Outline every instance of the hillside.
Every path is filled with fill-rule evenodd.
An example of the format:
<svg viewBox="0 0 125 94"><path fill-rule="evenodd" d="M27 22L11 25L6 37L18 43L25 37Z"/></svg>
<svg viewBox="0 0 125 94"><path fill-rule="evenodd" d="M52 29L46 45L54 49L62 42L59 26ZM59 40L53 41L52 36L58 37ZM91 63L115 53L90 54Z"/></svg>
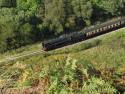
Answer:
<svg viewBox="0 0 125 94"><path fill-rule="evenodd" d="M114 1L106 0L80 0L82 1L76 0L68 0L70 1L64 0L0 0L0 53L4 53L7 51L14 49L20 48L20 47L35 43L48 38L58 36L65 33L69 33L74 31L78 31L86 27L93 25L99 24L115 18L121 17L125 15L125 10L124 12L125 6L125 1L123 0L112 0Z"/></svg>
<svg viewBox="0 0 125 94"><path fill-rule="evenodd" d="M76 34L72 32L83 31L87 32L88 37L92 37L91 34L97 33L95 34L103 33L103 31L115 30L115 29L124 25L124 21L123 22L120 20L124 20L125 15L125 0L0 0L0 94L125 94L125 32L125 28L120 29L114 32L109 33L89 40L72 45L47 52L43 51L42 48L41 42L49 39L58 37L64 34L68 34L73 33L70 37L70 41L76 41L75 39L79 36L80 40L81 33ZM107 25L100 28L102 23L103 24ZM93 30L93 26L94 28L98 27L98 30ZM112 23L109 29L109 27L110 21ZM59 38L63 41L63 36ZM93 31L89 33L89 31Z"/></svg>
<svg viewBox="0 0 125 94"><path fill-rule="evenodd" d="M83 94L83 92L86 94L102 94L101 92L108 94L116 94L118 91L121 94L125 91L125 28L124 28L114 32L103 35L93 39L63 48L53 51L48 52L34 56L30 57L23 58L16 61L3 63L0 64L0 87L8 88L6 92L19 92L15 94L17 94L22 91L23 92L33 92L36 94L45 94L43 93L52 94ZM36 50L41 48L40 44L33 44L35 45L24 47L23 47L14 51L11 51L0 55L1 57L5 57L9 55L20 54ZM13 88L14 90L11 89ZM25 93L28 94L30 93Z"/></svg>

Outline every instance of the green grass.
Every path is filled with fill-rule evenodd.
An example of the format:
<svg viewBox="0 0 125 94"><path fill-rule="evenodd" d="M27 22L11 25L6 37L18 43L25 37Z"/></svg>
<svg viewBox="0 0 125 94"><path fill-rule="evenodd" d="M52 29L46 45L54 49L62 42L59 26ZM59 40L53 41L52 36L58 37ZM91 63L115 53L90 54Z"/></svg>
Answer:
<svg viewBox="0 0 125 94"><path fill-rule="evenodd" d="M11 56L15 56L13 55L17 56L15 55L20 55L31 52L38 50L40 50L42 48L40 43L35 43L37 44L29 45L25 46L18 49L8 51L4 53L0 54L0 59L7 58L5 57Z"/></svg>
<svg viewBox="0 0 125 94"><path fill-rule="evenodd" d="M125 79L124 81L125 75L125 28L113 32L90 40L77 44L73 45L53 51L52 51L34 56L30 57L28 57L11 62L3 63L0 64L0 85L5 85L2 83L7 83L13 87L15 87L22 88L31 86L30 87L34 86L35 83L37 83L37 80L42 81L47 79L48 85L46 82L46 87L43 88L48 91L49 88L51 92L61 84L56 84L54 88L50 88L54 81L58 81L62 80L64 74L65 75L67 76L67 71L66 73L65 70L68 71L68 77L74 78L70 76L76 72L72 72L72 64L70 68L65 68L67 62L66 61L69 57L73 59L73 60L77 60L76 65L78 70L82 71L83 69L87 69L88 71L88 75L92 76L92 79L96 76L97 80L100 79L100 78L108 83L118 90L123 91L121 90L125 91ZM21 48L14 51L11 51L0 55L1 58L9 55L20 54L27 53L25 52L36 50L41 48L40 44L34 44L34 45ZM73 94L81 94L79 93L75 93L78 91L72 88L74 90L75 90ZM72 84L74 85L74 79L73 82L70 78ZM90 87L88 86L85 88L83 88L83 90L87 88ZM88 78L90 81L91 77ZM69 92L68 91L70 90L63 90ZM64 85L63 89L66 87ZM61 89L59 89L58 94L60 90ZM54 93L50 93L48 94L52 94ZM85 94L89 94L91 93L87 93ZM10 80L12 81L7 81ZM110 94L112 93L107 93Z"/></svg>

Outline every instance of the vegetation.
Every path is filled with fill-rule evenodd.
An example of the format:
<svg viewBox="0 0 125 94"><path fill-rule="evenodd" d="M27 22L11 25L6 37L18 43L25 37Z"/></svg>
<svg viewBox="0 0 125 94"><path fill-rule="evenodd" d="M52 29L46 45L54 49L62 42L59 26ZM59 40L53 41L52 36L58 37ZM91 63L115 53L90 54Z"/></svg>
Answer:
<svg viewBox="0 0 125 94"><path fill-rule="evenodd" d="M101 22L106 21L106 19L110 19L113 17L121 16L125 14L124 7L125 9L125 1L123 0L112 0L114 1L107 0L76 0L46 0L0 0L0 52L4 52L11 49L15 49L27 44L30 44L48 38L64 33L68 33L73 31L80 30L87 26Z"/></svg>
<svg viewBox="0 0 125 94"><path fill-rule="evenodd" d="M115 32L104 35L103 37L101 36L92 40L89 40L83 43L82 43L64 48L46 53L30 57L28 57L7 63L0 63L0 86L4 88L8 88L6 92L18 92L17 94L20 92L24 92L40 94L84 94L82 93L89 94L104 94L102 93L111 94L118 94L116 93L124 94L125 90L125 68L124 70L125 64L124 65L125 57L125 52L124 48L125 42L125 32L124 34L125 29L124 28ZM5 55L9 55L15 53L20 53L21 50L24 54L25 53L27 48L30 50L34 50L37 49L38 45L34 45L34 46L15 50L14 52L12 51L5 54Z"/></svg>
<svg viewBox="0 0 125 94"><path fill-rule="evenodd" d="M103 38L99 37L93 40L89 40L83 43L77 44L79 45L74 45L53 51L48 52L33 56L22 58L15 61L0 63L0 94L9 94L7 93L16 94L71 94L125 94L125 39L125 27L117 32L109 34ZM22 55L26 53L35 51L41 49L41 44L39 44L39 40L40 41L57 36L64 33L68 34L72 32L77 31L94 24L99 24L110 19L125 15L125 0L62 0L0 0L0 59L2 59L15 54ZM27 44L28 46L23 47Z"/></svg>

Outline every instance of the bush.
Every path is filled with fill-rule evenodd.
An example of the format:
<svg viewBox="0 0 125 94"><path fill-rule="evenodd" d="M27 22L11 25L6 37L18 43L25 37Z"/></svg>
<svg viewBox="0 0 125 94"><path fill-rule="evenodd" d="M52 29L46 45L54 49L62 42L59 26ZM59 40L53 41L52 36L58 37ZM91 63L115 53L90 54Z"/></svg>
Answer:
<svg viewBox="0 0 125 94"><path fill-rule="evenodd" d="M76 60L72 60L71 58L68 58L65 65L63 69L59 68L55 68L55 69L51 71L51 69L48 73L46 72L42 72L43 74L41 75L47 76L47 74L50 79L50 85L47 91L47 94L116 94L117 90L109 83L105 81L100 78L99 78L92 76L90 77L87 71L87 69L80 69L78 68Z"/></svg>
<svg viewBox="0 0 125 94"><path fill-rule="evenodd" d="M82 92L85 94L117 94L117 90L111 85L107 82L106 82L100 78L93 77L89 79L88 78L88 82L87 80L82 88Z"/></svg>

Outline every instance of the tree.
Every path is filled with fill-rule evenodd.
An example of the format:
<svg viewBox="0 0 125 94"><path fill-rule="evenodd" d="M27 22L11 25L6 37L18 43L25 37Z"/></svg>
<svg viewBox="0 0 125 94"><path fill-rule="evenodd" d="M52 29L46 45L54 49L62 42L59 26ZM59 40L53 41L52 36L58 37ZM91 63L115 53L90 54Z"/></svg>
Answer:
<svg viewBox="0 0 125 94"><path fill-rule="evenodd" d="M56 30L57 32L56 31L57 34L63 31L64 28L63 27L65 15L64 7L64 3L63 0L45 0L45 17L44 22L45 26L48 26L51 31L52 31Z"/></svg>
<svg viewBox="0 0 125 94"><path fill-rule="evenodd" d="M107 13L110 13L112 15L117 15L121 14L120 11L120 9L124 8L125 4L124 6L125 1L123 0L91 0L93 3L94 4L99 7L107 11Z"/></svg>
<svg viewBox="0 0 125 94"><path fill-rule="evenodd" d="M72 2L73 10L77 18L79 18L83 21L85 21L88 26L90 23L91 22L87 22L91 20L90 19L92 15L92 11L93 11L91 2L87 0L72 0Z"/></svg>
<svg viewBox="0 0 125 94"><path fill-rule="evenodd" d="M40 41L44 38L48 38L53 36L54 35L58 35L64 33L80 30L84 28L84 27L88 25L92 25L94 23L105 21L105 20L115 16L120 16L125 15L125 0L74 0L0 0L0 50L14 49L26 44L36 42L36 41Z"/></svg>
<svg viewBox="0 0 125 94"><path fill-rule="evenodd" d="M24 11L26 14L31 15L35 13L36 13L37 9L39 4L38 5L39 1L40 0L17 0L17 7L18 11Z"/></svg>
<svg viewBox="0 0 125 94"><path fill-rule="evenodd" d="M0 6L3 7L16 7L16 0L0 0Z"/></svg>

